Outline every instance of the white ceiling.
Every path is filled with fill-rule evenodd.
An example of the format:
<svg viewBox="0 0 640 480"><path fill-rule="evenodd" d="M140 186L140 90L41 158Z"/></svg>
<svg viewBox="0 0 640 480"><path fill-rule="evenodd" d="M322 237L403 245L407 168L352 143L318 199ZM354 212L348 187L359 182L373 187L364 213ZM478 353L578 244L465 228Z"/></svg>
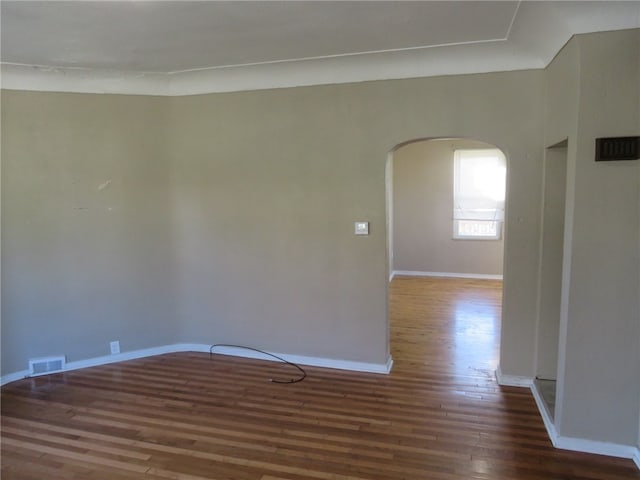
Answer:
<svg viewBox="0 0 640 480"><path fill-rule="evenodd" d="M270 62L449 44L502 40L506 38L518 2L432 2L232 2L154 2L22 3L2 2L2 62L169 73L195 69Z"/></svg>
<svg viewBox="0 0 640 480"><path fill-rule="evenodd" d="M0 3L2 80L3 88L172 95L411 77L513 70L545 67L572 34L640 27L640 1L624 2L411 1L294 1L228 2L150 1L29 2L4 0Z"/></svg>

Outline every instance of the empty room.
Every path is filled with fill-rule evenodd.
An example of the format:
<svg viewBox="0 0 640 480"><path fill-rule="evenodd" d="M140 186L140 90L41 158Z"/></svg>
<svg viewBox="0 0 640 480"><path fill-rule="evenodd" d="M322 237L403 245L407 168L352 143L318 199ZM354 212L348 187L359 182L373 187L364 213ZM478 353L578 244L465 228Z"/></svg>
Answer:
<svg viewBox="0 0 640 480"><path fill-rule="evenodd" d="M1 475L3 479L357 480L640 479L640 2L405 1L28 1L0 2L1 218Z"/></svg>

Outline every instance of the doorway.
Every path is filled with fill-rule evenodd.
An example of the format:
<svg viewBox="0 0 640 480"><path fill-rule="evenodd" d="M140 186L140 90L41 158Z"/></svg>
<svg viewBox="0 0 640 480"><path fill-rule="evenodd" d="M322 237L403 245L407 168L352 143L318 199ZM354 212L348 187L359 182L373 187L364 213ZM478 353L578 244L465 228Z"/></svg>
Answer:
<svg viewBox="0 0 640 480"><path fill-rule="evenodd" d="M562 273L564 242L565 208L567 168L567 139L546 149L544 163L543 209L539 295L539 308L537 337L535 386L538 391L549 416L553 420L555 413L556 387L557 376L561 309Z"/></svg>
<svg viewBox="0 0 640 480"><path fill-rule="evenodd" d="M504 217L506 194L506 157L494 144L462 138L418 139L398 145L389 155L386 169L388 253L389 280L402 283L402 287L392 283L390 290L396 297L390 297L389 305L398 310L398 302L411 302L398 293L412 277L417 280L409 283L416 288L455 290L453 294L439 296L452 303L441 308L451 309L452 318L461 320L451 323L468 334L475 328L476 340L487 337L487 346L497 338L496 349L487 348L488 357L480 361L483 371L492 374L498 364L504 249ZM460 152L475 152L477 157L499 155L498 161L478 159L478 165L485 165L470 182L478 184L474 194L491 196L495 203L461 204L456 200ZM492 298L487 307L481 308L480 295L488 295ZM458 220L465 220L470 230L461 230ZM493 167L496 175L487 175ZM469 369L468 361L462 368ZM425 313L432 307L425 307Z"/></svg>
<svg viewBox="0 0 640 480"><path fill-rule="evenodd" d="M460 138L447 138L412 141L401 145L391 153L387 166L387 197L388 253L390 274L471 278L502 279L504 250L504 224L506 169L506 157L496 146L485 142ZM471 153L473 159L458 158L463 153ZM490 155L502 157L493 159Z"/></svg>

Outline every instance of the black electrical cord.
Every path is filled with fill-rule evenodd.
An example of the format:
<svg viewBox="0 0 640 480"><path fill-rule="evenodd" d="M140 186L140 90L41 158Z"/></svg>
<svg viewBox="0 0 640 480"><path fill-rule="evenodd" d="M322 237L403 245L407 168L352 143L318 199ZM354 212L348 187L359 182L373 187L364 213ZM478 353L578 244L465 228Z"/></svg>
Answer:
<svg viewBox="0 0 640 480"><path fill-rule="evenodd" d="M280 380L271 378L270 382L274 383L283 384L291 384L300 382L307 377L307 373L303 368L296 364L292 362L286 360L276 355L256 348L239 345L227 344L213 344L210 348L210 358L212 358L214 348L219 347L226 347L239 348L254 351L274 358L284 363L292 366L298 369L301 373L300 377L287 380Z"/></svg>

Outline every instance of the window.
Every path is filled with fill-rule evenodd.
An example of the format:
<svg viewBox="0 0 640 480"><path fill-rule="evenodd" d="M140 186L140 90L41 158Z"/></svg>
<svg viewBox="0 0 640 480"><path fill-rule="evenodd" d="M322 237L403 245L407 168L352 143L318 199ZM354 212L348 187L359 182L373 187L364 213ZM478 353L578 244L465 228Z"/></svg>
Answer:
<svg viewBox="0 0 640 480"><path fill-rule="evenodd" d="M484 149L480 150L454 150L454 204L453 213L454 239L499 239L501 235L504 210L506 175L506 159L499 149Z"/></svg>

